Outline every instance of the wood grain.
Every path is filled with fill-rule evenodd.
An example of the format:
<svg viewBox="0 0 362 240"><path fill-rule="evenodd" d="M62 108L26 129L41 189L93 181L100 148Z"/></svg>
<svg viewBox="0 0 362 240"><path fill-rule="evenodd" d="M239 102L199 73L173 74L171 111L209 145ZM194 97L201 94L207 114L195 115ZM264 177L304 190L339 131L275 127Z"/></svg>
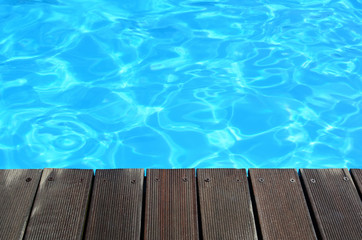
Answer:
<svg viewBox="0 0 362 240"><path fill-rule="evenodd" d="M34 200L41 176L42 170L27 170L18 169L14 170L0 170L0 239L22 239L24 235L26 227L30 214L32 206Z"/></svg>
<svg viewBox="0 0 362 240"><path fill-rule="evenodd" d="M313 224L298 176L296 169L250 169L249 174L255 199L259 221L263 239L266 240L270 239L277 240L289 240L293 239L304 240L317 239Z"/></svg>
<svg viewBox="0 0 362 240"><path fill-rule="evenodd" d="M65 240L82 239L83 231L85 224L86 214L93 175L93 170L58 169L44 169L43 173L30 218L24 239L45 240L51 239L54 240Z"/></svg>
<svg viewBox="0 0 362 240"><path fill-rule="evenodd" d="M85 237L85 239L118 239L139 240L141 232L141 222L144 173L144 169L115 169L111 170L97 170L95 177L90 208Z"/></svg>
<svg viewBox="0 0 362 240"><path fill-rule="evenodd" d="M200 206L202 231L203 238L210 240L257 239L257 235L256 230L247 178L245 169L198 169L197 174L198 190Z"/></svg>
<svg viewBox="0 0 362 240"><path fill-rule="evenodd" d="M351 169L352 177L353 175L354 182L357 188L357 189L359 192L360 197L362 198L362 169Z"/></svg>
<svg viewBox="0 0 362 240"><path fill-rule="evenodd" d="M301 169L301 173L306 189L309 201L310 201L320 234L322 239L329 240L337 240L341 239L356 240L362 239L362 205L361 200L353 183L351 180L351 176L347 169Z"/></svg>
<svg viewBox="0 0 362 240"><path fill-rule="evenodd" d="M195 169L147 169L146 191L144 239L149 240L194 240L199 239L197 208Z"/></svg>

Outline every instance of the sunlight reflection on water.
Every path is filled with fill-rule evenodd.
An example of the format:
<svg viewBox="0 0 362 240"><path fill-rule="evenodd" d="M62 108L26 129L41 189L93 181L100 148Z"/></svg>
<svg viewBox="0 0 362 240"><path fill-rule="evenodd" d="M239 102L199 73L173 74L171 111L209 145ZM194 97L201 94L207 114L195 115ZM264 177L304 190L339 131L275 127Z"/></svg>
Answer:
<svg viewBox="0 0 362 240"><path fill-rule="evenodd" d="M78 0L64 1L48 0L5 0L0 3L0 108L0 168L32 168L55 167L92 168L138 167L143 168L220 167L314 167L362 167L360 145L362 141L361 44L359 5L354 2L314 1L275 1L271 4L255 1L248 3L237 1L191 1L156 0L152 1Z"/></svg>

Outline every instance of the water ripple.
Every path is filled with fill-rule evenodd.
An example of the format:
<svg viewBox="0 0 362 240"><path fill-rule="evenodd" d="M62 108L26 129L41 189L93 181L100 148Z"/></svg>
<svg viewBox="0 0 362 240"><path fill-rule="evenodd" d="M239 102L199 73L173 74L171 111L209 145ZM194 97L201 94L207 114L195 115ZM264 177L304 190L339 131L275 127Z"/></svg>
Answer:
<svg viewBox="0 0 362 240"><path fill-rule="evenodd" d="M189 167L361 167L362 115L362 76L361 5L356 1L262 1L242 2L233 0L213 1L138 0L134 1L98 0L71 0L66 2L57 0L5 0L0 2L0 118L0 168L71 167L75 168L156 167L176 168Z"/></svg>

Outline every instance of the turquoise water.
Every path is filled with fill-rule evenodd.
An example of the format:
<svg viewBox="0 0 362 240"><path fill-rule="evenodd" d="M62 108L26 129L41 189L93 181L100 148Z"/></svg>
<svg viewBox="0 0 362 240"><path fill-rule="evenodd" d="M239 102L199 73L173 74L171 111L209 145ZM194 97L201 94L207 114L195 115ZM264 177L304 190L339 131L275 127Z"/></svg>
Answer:
<svg viewBox="0 0 362 240"><path fill-rule="evenodd" d="M362 5L358 0L342 1L314 0L252 1L228 0L222 1L132 0L1 0L0 5L0 168L32 168L55 167L84 168L111 168L138 167L142 168L227 167L247 168L254 167L291 167L295 168L362 167L362 43L361 39Z"/></svg>

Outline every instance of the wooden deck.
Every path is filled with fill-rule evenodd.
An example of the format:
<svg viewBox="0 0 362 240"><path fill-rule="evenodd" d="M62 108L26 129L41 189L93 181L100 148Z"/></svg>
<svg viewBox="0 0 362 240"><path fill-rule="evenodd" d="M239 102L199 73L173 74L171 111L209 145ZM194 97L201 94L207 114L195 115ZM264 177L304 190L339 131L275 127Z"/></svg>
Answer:
<svg viewBox="0 0 362 240"><path fill-rule="evenodd" d="M127 169L97 170L94 177L93 170L53 169L42 170L0 170L0 238L5 240L20 239L52 240L83 239L111 240L116 239L178 240L185 239L208 239L212 240L235 239L307 240L311 239L346 240L362 240L362 169L352 169L349 173L348 169L302 169L298 172L294 169L249 169L248 177L245 169L174 169L170 170L158 169L148 169L146 178L143 169Z"/></svg>

